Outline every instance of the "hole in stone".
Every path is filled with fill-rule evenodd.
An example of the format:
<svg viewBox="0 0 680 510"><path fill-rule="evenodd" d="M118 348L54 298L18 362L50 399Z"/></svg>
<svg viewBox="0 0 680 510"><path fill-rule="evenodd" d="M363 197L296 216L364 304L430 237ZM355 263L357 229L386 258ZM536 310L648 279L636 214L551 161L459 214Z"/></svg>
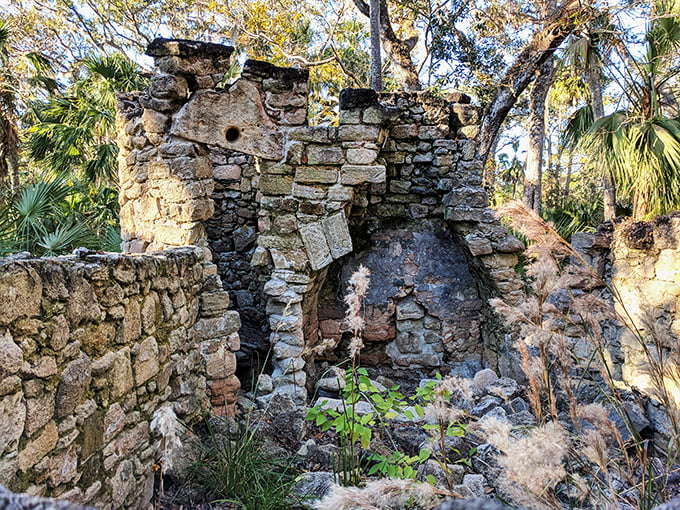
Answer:
<svg viewBox="0 0 680 510"><path fill-rule="evenodd" d="M235 142L240 136L240 132L239 128L235 127L231 127L226 130L225 137L228 142Z"/></svg>

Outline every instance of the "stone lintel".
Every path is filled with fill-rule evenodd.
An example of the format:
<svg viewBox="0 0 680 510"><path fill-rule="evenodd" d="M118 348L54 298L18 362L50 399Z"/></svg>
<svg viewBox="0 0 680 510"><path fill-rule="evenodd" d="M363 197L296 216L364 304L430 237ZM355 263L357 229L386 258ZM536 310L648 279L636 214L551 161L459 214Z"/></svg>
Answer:
<svg viewBox="0 0 680 510"><path fill-rule="evenodd" d="M279 67L267 62L249 59L245 62L242 73L242 77L254 77L262 79L267 78L274 79L283 83L288 84L291 90L294 84L302 82L305 83L309 80L309 71L306 69L297 68Z"/></svg>

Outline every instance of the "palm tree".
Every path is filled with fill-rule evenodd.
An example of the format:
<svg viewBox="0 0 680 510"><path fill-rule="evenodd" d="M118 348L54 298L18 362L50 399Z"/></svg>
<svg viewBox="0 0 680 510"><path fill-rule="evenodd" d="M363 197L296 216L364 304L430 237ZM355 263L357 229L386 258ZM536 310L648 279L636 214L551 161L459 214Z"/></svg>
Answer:
<svg viewBox="0 0 680 510"><path fill-rule="evenodd" d="M603 89L602 76L603 66L614 46L615 40L613 36L616 32L607 12L603 12L586 25L583 30L576 34L565 52L564 61L567 66L574 71L583 75L588 87L590 99L588 107L590 114L591 124L604 116ZM612 176L605 165L600 167L604 170L602 177L603 181L603 193L604 217L606 221L614 219L616 215L616 189L614 185ZM582 123L584 116L580 115L576 122Z"/></svg>
<svg viewBox="0 0 680 510"><path fill-rule="evenodd" d="M622 42L615 44L615 50L622 61L619 65L609 67L626 101L626 107L599 118L592 103L574 115L567 130L567 140L578 140L580 146L590 154L592 162L613 178L618 193L631 198L633 205L633 217L637 219L656 214L661 214L680 207L680 121L664 115L664 103L662 99L669 94L669 88L680 72L677 66L677 52L680 47L680 0L661 0L654 7L645 38L645 55L637 58ZM592 122L586 131L583 127Z"/></svg>
<svg viewBox="0 0 680 510"><path fill-rule="evenodd" d="M32 103L32 111L36 122L29 128L27 146L31 159L57 171L66 170L83 178L94 185L110 185L115 184L117 148L115 141L115 95L117 91L127 92L143 88L147 84L137 65L121 54L98 56L86 59L83 63L84 77L73 84L67 95L50 97L47 101Z"/></svg>
<svg viewBox="0 0 680 510"><path fill-rule="evenodd" d="M0 20L0 66L2 70L0 74L0 186L10 181L11 186L18 185L19 140L16 122L16 90L13 77L9 70L10 38L10 30L6 20Z"/></svg>
<svg viewBox="0 0 680 510"><path fill-rule="evenodd" d="M680 1L671 2L662 0L655 8L646 35L646 53L643 59L636 58L621 44L617 48L628 67L622 72L622 90L628 102L628 107L596 120L590 130L590 144L592 149L606 151L607 156L604 163L618 185L619 190L633 199L633 218L640 219L649 215L665 213L680 206L680 121L663 115L661 99L668 86L680 71L675 61L680 42Z"/></svg>

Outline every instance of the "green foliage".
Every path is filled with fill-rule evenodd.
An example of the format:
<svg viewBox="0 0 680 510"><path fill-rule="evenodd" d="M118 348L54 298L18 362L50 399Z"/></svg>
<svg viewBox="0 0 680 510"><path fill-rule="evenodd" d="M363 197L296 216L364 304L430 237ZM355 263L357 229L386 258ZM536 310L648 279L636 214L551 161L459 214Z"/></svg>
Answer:
<svg viewBox="0 0 680 510"><path fill-rule="evenodd" d="M36 182L14 190L7 190L0 197L0 256L22 251L28 251L36 255L57 255L71 252L74 248L82 246L94 249L105 249L109 251L119 251L120 238L116 230L118 221L115 203L116 191L109 188L104 188L91 192L79 182L70 180L65 174L52 175L43 173Z"/></svg>
<svg viewBox="0 0 680 510"><path fill-rule="evenodd" d="M336 466L336 475L342 485L358 485L361 480L361 468L360 461L354 449L357 442L363 450L368 449L374 436L374 428L379 425L384 425L386 419L394 418L406 404L403 394L398 391L400 387L394 386L385 392L373 385L365 368L348 368L345 373L345 386L342 392L342 410L324 407L329 402L325 400L308 410L306 418L325 431L332 430L338 435L340 450L340 458ZM375 457L379 464L391 472L399 471L404 475L404 464L398 464L402 467L398 469L395 465L399 459L390 457L392 461ZM357 412L356 405L361 400L371 403L370 411L362 414ZM385 473L378 468L370 473L376 472Z"/></svg>
<svg viewBox="0 0 680 510"><path fill-rule="evenodd" d="M138 66L120 53L107 56L90 57L83 62L79 71L82 75L65 94L52 96L42 101L32 101L29 115L24 119L32 124L28 130L26 146L30 159L54 171L67 171L95 185L108 185L115 181L118 149L115 143L115 94L119 91L125 92L144 88L147 79L142 78Z"/></svg>
<svg viewBox="0 0 680 510"><path fill-rule="evenodd" d="M190 467L191 483L205 490L219 500L232 503L240 510L287 510L297 502L291 491L295 478L290 462L266 450L263 440L258 436L255 428L248 429L244 424L240 425L235 433L228 432L228 424L221 420L216 421L206 414L205 421L207 432L206 441L201 442L201 458ZM221 423L219 430L215 423Z"/></svg>
<svg viewBox="0 0 680 510"><path fill-rule="evenodd" d="M329 401L325 400L308 410L306 417L323 431L333 430L337 435L340 449L340 458L333 468L338 482L344 485L360 485L364 473L368 476L415 479L418 471L418 465L426 462L434 455L430 449L422 449L417 456L409 456L395 449L391 450L384 444L388 438L387 421L402 414L411 420L422 422L426 412L425 407L443 398L449 404L452 395L441 387L441 375L418 388L415 395L407 398L399 390L398 384L386 390L373 385L365 368L348 368L345 373L345 386L342 392L342 409L338 410L326 406ZM430 424L423 423L421 427L442 442L445 437L463 437L467 431L465 425L456 421ZM434 457L448 472L445 452ZM359 414L355 405L360 402L369 403L369 409L364 408ZM381 446L380 451L370 451L376 440ZM355 452L355 446L367 453L362 456ZM469 464L470 457L458 461ZM435 480L427 480L435 485Z"/></svg>
<svg viewBox="0 0 680 510"><path fill-rule="evenodd" d="M677 66L677 51L680 46L680 3L669 1L654 2L645 39L645 54L628 49L622 40L615 47L621 62L618 69L613 68L609 70L617 80L625 106L617 111L596 120L589 105L577 110L568 122L562 137L563 145L570 151L582 149L590 158L589 165L612 175L618 194L633 203L633 214L636 219L669 212L680 207L680 122L663 109L663 98L672 94L680 70Z"/></svg>
<svg viewBox="0 0 680 510"><path fill-rule="evenodd" d="M546 221L550 222L561 237L570 242L572 235L578 232L593 232L598 225L602 223L603 219L603 209L601 199L599 198L590 202L570 201L566 205L543 209L542 216Z"/></svg>

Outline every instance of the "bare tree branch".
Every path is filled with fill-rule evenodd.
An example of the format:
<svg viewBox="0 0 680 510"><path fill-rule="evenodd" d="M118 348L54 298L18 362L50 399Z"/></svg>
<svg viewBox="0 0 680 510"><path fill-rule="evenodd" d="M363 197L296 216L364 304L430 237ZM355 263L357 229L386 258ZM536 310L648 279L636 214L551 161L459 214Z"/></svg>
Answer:
<svg viewBox="0 0 680 510"><path fill-rule="evenodd" d="M494 95L484 111L478 137L478 145L477 154L484 163L489 156L490 150L502 124L520 95L534 79L538 70L553 54L566 37L574 31L578 24L585 23L592 15L587 7L582 6L579 0L568 0L568 2L557 9L545 22L543 28L536 32L524 50L518 55L513 64L501 79Z"/></svg>

